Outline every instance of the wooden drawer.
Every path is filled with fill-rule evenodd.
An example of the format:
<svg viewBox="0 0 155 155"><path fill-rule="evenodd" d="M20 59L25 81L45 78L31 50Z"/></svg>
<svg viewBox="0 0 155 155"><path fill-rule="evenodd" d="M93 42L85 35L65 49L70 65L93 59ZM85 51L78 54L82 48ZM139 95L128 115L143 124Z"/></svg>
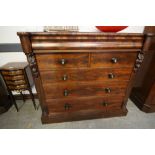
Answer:
<svg viewBox="0 0 155 155"><path fill-rule="evenodd" d="M37 54L36 57L38 64L40 70L47 70L51 69L49 70L56 68L70 68L87 67L88 65L88 53L73 53L75 54L69 53L63 53L59 54Z"/></svg>
<svg viewBox="0 0 155 155"><path fill-rule="evenodd" d="M8 76L17 75L22 75L23 73L23 71L21 70L15 70L13 71L2 71L2 74L5 75L10 75Z"/></svg>
<svg viewBox="0 0 155 155"><path fill-rule="evenodd" d="M128 67L132 68L136 59L137 55L137 53L129 53L121 52L123 53L115 52L111 52L107 53L92 53L91 58L91 67L110 67L114 68L119 67Z"/></svg>
<svg viewBox="0 0 155 155"><path fill-rule="evenodd" d="M96 68L98 69L66 69L60 70L42 71L40 72L43 83L50 83L61 82L65 83L69 81L69 82L76 81L81 81L85 82L86 81L110 81L108 82L115 81L123 80L127 81L129 80L132 69L127 68L123 69L115 69L109 68L105 69L101 68Z"/></svg>
<svg viewBox="0 0 155 155"><path fill-rule="evenodd" d="M11 76L7 76L5 75L3 76L5 80L13 80L11 81L18 80L24 80L24 75Z"/></svg>
<svg viewBox="0 0 155 155"><path fill-rule="evenodd" d="M26 81L24 80L19 80L11 81L7 80L6 83L9 85L13 85L13 86L26 84Z"/></svg>
<svg viewBox="0 0 155 155"><path fill-rule="evenodd" d="M123 102L123 97L113 96L113 98L103 97L93 97L70 99L60 99L54 100L56 99L50 100L48 100L47 105L49 108L50 112L70 112L82 110L97 109L103 109L101 110L105 111L110 108L115 107L121 107L121 106Z"/></svg>
<svg viewBox="0 0 155 155"><path fill-rule="evenodd" d="M12 85L8 85L9 89L12 90L22 90L23 88L23 90L27 89L27 85L23 84L24 85L18 85L14 86Z"/></svg>
<svg viewBox="0 0 155 155"><path fill-rule="evenodd" d="M83 83L78 82L70 83L58 84L60 83L55 84L51 84L43 83L43 88L45 92L45 95L46 99L63 98L74 97L91 96L107 96L116 95L123 96L125 93L125 89L127 85L128 82L126 81L121 81L119 82L105 82L95 83L91 82Z"/></svg>

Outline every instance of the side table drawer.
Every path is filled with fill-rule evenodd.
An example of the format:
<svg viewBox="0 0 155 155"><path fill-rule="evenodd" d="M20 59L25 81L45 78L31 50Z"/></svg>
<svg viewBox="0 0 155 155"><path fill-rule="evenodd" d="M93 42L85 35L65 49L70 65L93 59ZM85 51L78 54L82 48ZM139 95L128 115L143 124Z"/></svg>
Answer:
<svg viewBox="0 0 155 155"><path fill-rule="evenodd" d="M3 76L5 80L13 80L11 81L18 80L24 80L24 75L9 76L5 75Z"/></svg>
<svg viewBox="0 0 155 155"><path fill-rule="evenodd" d="M9 75L11 76L14 75L12 76L17 75L22 75L23 73L23 71L21 70L15 70L13 71L2 71L3 76L4 75Z"/></svg>
<svg viewBox="0 0 155 155"><path fill-rule="evenodd" d="M14 90L18 90L27 89L27 85L25 84L21 85L15 85L17 86L12 85L8 85L9 89L13 91Z"/></svg>
<svg viewBox="0 0 155 155"><path fill-rule="evenodd" d="M12 81L6 80L6 82L8 85L12 85L16 86L17 85L21 85L26 84L26 81L24 80L18 80Z"/></svg>

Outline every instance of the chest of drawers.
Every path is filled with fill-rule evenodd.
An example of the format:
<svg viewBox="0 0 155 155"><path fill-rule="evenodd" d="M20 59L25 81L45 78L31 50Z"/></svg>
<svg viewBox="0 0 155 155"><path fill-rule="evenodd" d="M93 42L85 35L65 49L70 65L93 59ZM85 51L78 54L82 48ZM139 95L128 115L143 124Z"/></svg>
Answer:
<svg viewBox="0 0 155 155"><path fill-rule="evenodd" d="M27 56L33 75L42 109L42 123L50 123L66 121L71 121L85 119L89 119L105 117L120 116L127 114L126 104L132 85L135 73L139 68L144 57L143 48L147 46L143 44L146 40L143 34L137 34L97 33L86 33L74 32L70 33L64 32L51 33L45 32L21 32L17 34L20 36L21 43L23 50Z"/></svg>

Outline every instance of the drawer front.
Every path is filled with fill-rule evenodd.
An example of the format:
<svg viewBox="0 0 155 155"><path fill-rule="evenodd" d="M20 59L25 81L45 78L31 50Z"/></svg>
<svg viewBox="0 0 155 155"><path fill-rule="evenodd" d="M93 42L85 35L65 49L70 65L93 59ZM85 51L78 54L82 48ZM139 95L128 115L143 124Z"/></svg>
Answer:
<svg viewBox="0 0 155 155"><path fill-rule="evenodd" d="M118 96L113 96L112 98L104 97L94 97L86 98L68 99L60 99L56 100L54 99L47 102L48 109L52 112L70 112L82 110L95 109L101 109L105 111L106 110L110 108L118 107L122 107L121 106L123 102L123 98L121 97L118 98Z"/></svg>
<svg viewBox="0 0 155 155"><path fill-rule="evenodd" d="M93 82L83 84L78 82L62 84L43 84L43 87L45 94L46 99L63 98L74 97L91 96L110 96L116 94L120 96L124 95L125 93L125 89L127 85L128 82L124 81L120 81L122 82L113 82L107 83L109 82L95 83L91 83Z"/></svg>
<svg viewBox="0 0 155 155"><path fill-rule="evenodd" d="M88 65L88 53L73 53L75 54L69 53L63 53L61 54L37 54L36 57L38 64L40 70L49 70L57 68L61 69L66 68L72 68L76 67L74 68L81 67L87 67Z"/></svg>
<svg viewBox="0 0 155 155"><path fill-rule="evenodd" d="M11 81L7 80L6 83L9 85L13 85L13 86L26 84L26 81L24 80L19 80Z"/></svg>
<svg viewBox="0 0 155 155"><path fill-rule="evenodd" d="M21 70L16 70L12 71L2 71L2 75L11 75L9 76L14 75L22 75L23 73L23 71Z"/></svg>
<svg viewBox="0 0 155 155"><path fill-rule="evenodd" d="M5 80L13 80L11 81L18 80L24 80L24 75L11 76L7 76L5 75L3 76Z"/></svg>
<svg viewBox="0 0 155 155"><path fill-rule="evenodd" d="M14 86L12 85L8 85L9 89L12 90L23 90L27 89L27 85L20 85Z"/></svg>
<svg viewBox="0 0 155 155"><path fill-rule="evenodd" d="M132 68L136 59L137 55L137 53L125 53L121 52L123 53L113 52L115 53L92 53L91 60L91 67L110 67L114 68L121 67L130 67Z"/></svg>
<svg viewBox="0 0 155 155"><path fill-rule="evenodd" d="M108 82L115 81L123 80L127 81L129 80L132 69L128 68L124 69L114 69L110 68L108 69L99 68L95 69L68 69L60 70L46 71L42 71L40 72L43 83L48 83L63 82L63 83L75 81L84 81L82 82L89 81L110 81Z"/></svg>

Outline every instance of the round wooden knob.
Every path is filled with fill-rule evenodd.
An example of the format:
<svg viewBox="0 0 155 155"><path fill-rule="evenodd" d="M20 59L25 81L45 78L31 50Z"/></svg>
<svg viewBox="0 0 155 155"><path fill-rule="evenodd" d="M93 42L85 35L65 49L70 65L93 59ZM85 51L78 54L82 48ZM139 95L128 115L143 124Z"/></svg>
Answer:
<svg viewBox="0 0 155 155"><path fill-rule="evenodd" d="M65 81L66 81L68 77L66 76L68 75L63 75L62 79Z"/></svg>
<svg viewBox="0 0 155 155"><path fill-rule="evenodd" d="M64 96L68 96L69 94L68 90L64 90Z"/></svg>
<svg viewBox="0 0 155 155"><path fill-rule="evenodd" d="M105 92L108 93L112 92L111 91L111 89L109 88L105 88Z"/></svg>
<svg viewBox="0 0 155 155"><path fill-rule="evenodd" d="M65 59L61 59L61 64L64 65L66 64L66 60Z"/></svg>
<svg viewBox="0 0 155 155"><path fill-rule="evenodd" d="M111 61L113 63L117 63L118 62L117 58L112 58Z"/></svg>
<svg viewBox="0 0 155 155"><path fill-rule="evenodd" d="M109 73L108 75L109 79L112 79L116 76L112 73Z"/></svg>
<svg viewBox="0 0 155 155"><path fill-rule="evenodd" d="M70 104L66 103L65 102L64 108L65 110L69 110L72 106Z"/></svg>

